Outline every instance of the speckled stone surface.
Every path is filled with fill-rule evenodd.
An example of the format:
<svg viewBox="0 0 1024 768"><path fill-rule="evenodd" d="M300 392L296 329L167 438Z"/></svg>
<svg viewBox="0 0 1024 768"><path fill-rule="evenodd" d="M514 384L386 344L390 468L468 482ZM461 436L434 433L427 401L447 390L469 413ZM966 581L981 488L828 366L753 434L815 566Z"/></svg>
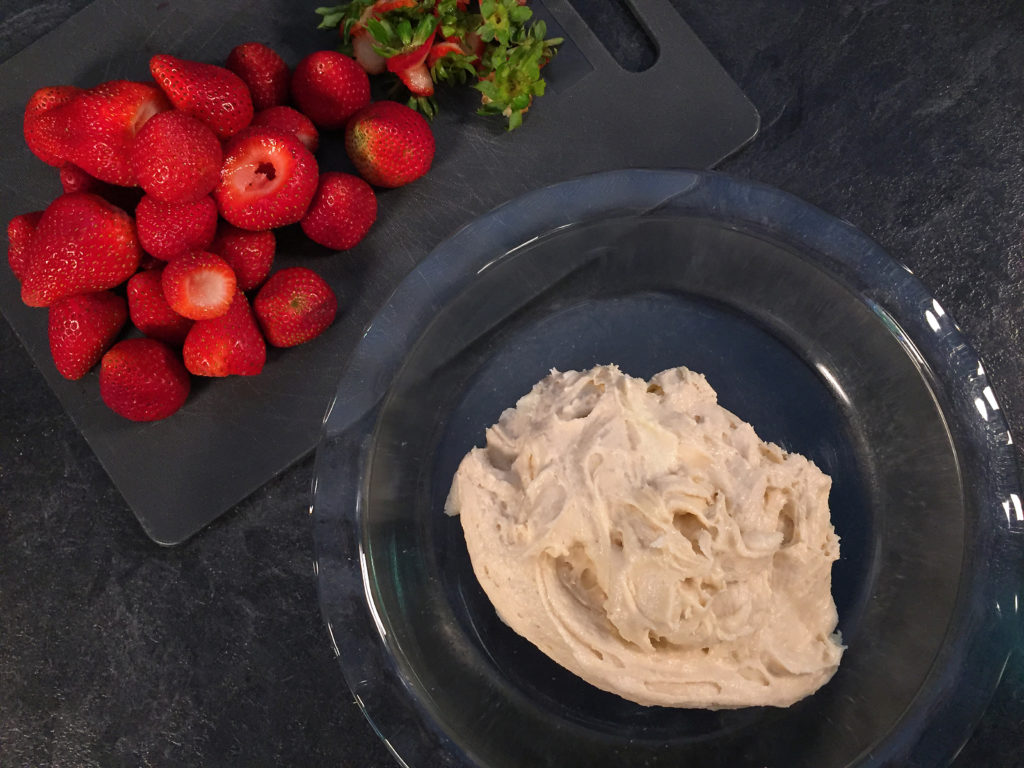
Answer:
<svg viewBox="0 0 1024 768"><path fill-rule="evenodd" d="M322 626L317 605L307 510L312 460L300 462L181 548L161 549L149 541L6 324L0 322L0 766L389 766L394 763L351 701ZM764 2L675 0L680 12L760 109L763 125L758 141L721 166L725 171L782 187L855 224L884 245L925 281L979 350L1019 443L1024 432L1024 263L1024 120L1024 2L903 3L880 0L810 4L797 0ZM1017 654L974 737L955 762L955 766L1021 766L1020 746L1024 741L1024 660ZM81 0L5 0L0 9L0 61L7 58L87 4ZM629 70L648 65L654 55L615 0L576 0L580 8ZM16 181L3 179L4 194L16 193Z"/></svg>

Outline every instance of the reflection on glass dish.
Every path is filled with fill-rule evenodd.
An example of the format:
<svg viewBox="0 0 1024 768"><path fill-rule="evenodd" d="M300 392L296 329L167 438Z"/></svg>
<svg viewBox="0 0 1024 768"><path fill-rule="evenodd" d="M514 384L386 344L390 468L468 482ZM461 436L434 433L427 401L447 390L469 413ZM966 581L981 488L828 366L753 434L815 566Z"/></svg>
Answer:
<svg viewBox="0 0 1024 768"><path fill-rule="evenodd" d="M673 171L623 171L580 179L531 193L486 215L441 245L405 280L369 328L337 393L319 446L313 512L322 607L348 683L370 720L399 759L411 765L871 766L903 762L942 766L968 738L1016 638L1022 521L1017 467L1007 428L979 362L945 311L906 270L861 233L780 191L718 175ZM847 651L836 677L815 695L787 709L688 710L642 707L596 689L563 670L500 622L472 573L459 523L442 512L457 462L496 418L551 369L579 370L611 362L640 378L679 364L706 374L724 405L770 441L809 457L834 480L830 507L843 554L833 569L833 590Z"/></svg>

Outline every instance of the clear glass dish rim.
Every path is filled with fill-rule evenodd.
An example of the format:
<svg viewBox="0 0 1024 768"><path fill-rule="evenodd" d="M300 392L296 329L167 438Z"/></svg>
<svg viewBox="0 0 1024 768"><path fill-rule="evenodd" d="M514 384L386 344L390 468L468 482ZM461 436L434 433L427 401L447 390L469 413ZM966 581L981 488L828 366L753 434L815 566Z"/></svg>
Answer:
<svg viewBox="0 0 1024 768"><path fill-rule="evenodd" d="M1019 511L1022 498L1019 467L1003 412L991 407L984 419L974 403L996 403L981 362L953 320L912 273L857 228L780 189L711 171L629 169L594 174L544 187L503 204L470 223L439 245L401 282L366 329L326 413L316 459L310 504L315 551L314 565L322 614L349 688L369 722L401 765L411 764L427 753L449 765L477 765L425 712L401 676L380 635L360 544L359 461L377 412L404 354L434 313L484 269L533 239L583 222L609 216L702 215L784 241L813 257L834 275L840 269L863 282L862 298L919 354L953 404L952 414L982 464L982 486L968 490L991 503L978 506L991 511L976 520L975 541L986 557L973 557L984 567L962 573L956 615L967 619L948 634L945 647L946 666L905 714L900 726L856 765L878 766L900 758L934 766L951 759L967 740L999 680L1008 655L1021 640L1020 589L1024 559L1024 522ZM349 499L331 499L324 473L333 459L331 443L344 445Z"/></svg>

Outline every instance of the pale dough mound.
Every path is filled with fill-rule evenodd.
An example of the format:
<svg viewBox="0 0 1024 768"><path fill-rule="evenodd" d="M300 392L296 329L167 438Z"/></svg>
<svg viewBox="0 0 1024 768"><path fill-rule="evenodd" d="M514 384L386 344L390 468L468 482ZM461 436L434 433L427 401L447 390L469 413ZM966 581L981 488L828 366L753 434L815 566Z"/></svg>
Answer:
<svg viewBox="0 0 1024 768"><path fill-rule="evenodd" d="M449 515L460 515L475 574L503 621L557 662L595 686L641 704L715 709L759 705L787 706L817 690L834 675L843 652L831 590L831 567L840 551L827 506L831 480L807 459L760 440L751 426L717 404L716 395L703 376L681 367L664 371L647 382L621 373L616 366L601 366L585 372L551 372L486 432L486 448L475 448L461 461L445 507Z"/></svg>

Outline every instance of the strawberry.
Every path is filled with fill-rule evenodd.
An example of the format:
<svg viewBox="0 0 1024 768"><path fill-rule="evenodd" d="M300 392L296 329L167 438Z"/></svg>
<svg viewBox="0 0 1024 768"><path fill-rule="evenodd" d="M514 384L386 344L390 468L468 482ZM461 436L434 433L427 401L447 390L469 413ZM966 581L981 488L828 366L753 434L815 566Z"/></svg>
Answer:
<svg viewBox="0 0 1024 768"><path fill-rule="evenodd" d="M142 254L131 218L122 210L91 193L75 193L60 196L44 211L28 250L28 266L22 281L22 299L28 306L47 306L66 296L109 289L123 282L137 270Z"/></svg>
<svg viewBox="0 0 1024 768"><path fill-rule="evenodd" d="M254 111L251 97L245 82L234 73L224 68L209 64L184 60L163 53L150 58L150 70L153 76L175 107L197 118L212 128L219 138L224 139L237 133L250 124Z"/></svg>
<svg viewBox="0 0 1024 768"><path fill-rule="evenodd" d="M309 118L291 107L285 106L275 106L257 113L252 120L252 126L268 126L294 134L306 147L311 153L315 153L319 144L319 135L315 126Z"/></svg>
<svg viewBox="0 0 1024 768"><path fill-rule="evenodd" d="M216 254L201 251L179 255L164 268L161 280L164 295L171 309L183 316L195 320L204 320L219 317L228 311L237 288L236 276L228 264Z"/></svg>
<svg viewBox="0 0 1024 768"><path fill-rule="evenodd" d="M375 44L373 38L366 29L357 29L353 28L351 34L353 55L358 64L370 75L377 75L386 71L386 59L375 50Z"/></svg>
<svg viewBox="0 0 1024 768"><path fill-rule="evenodd" d="M163 265L156 268L138 272L130 278L127 284L127 300L129 317L137 329L147 336L177 347L181 346L194 321L178 314L172 310L163 293L162 283Z"/></svg>
<svg viewBox="0 0 1024 768"><path fill-rule="evenodd" d="M321 175L319 185L311 206L301 221L301 228L310 239L319 244L332 249L343 250L353 247L362 240L376 219L377 209L376 197L370 185L358 176L337 172L329 172Z"/></svg>
<svg viewBox="0 0 1024 768"><path fill-rule="evenodd" d="M290 72L282 58L268 46L257 42L248 42L235 47L228 56L226 66L246 83L251 95L254 109L262 110L287 103L288 99Z"/></svg>
<svg viewBox="0 0 1024 768"><path fill-rule="evenodd" d="M166 345L153 339L143 338L132 338L120 341L103 355L99 377L100 393L102 401L116 413L130 420L144 422L166 418L179 409L187 399L191 384L189 375L178 355Z"/></svg>
<svg viewBox="0 0 1024 768"><path fill-rule="evenodd" d="M311 270L301 267L293 267L274 273L257 295L253 305L257 317L268 342L276 347L287 347L299 345L316 337L331 325L336 315L338 304L334 291L320 276Z"/></svg>
<svg viewBox="0 0 1024 768"><path fill-rule="evenodd" d="M179 203L167 203L147 194L143 196L136 209L136 224L139 241L144 251L157 258L168 261L186 252L206 249L212 242L216 233L217 221L217 207L213 198L208 195L191 202Z"/></svg>
<svg viewBox="0 0 1024 768"><path fill-rule="evenodd" d="M295 69L291 81L291 94L299 110L313 121L318 127L332 129L341 128L352 114L370 102L370 89L368 75L353 59L338 52L325 50L312 53L301 61Z"/></svg>
<svg viewBox="0 0 1024 768"><path fill-rule="evenodd" d="M274 259L276 247L276 238L272 231L255 232L243 230L222 222L210 250L223 258L235 272L238 288L244 291L252 290L262 284L270 272Z"/></svg>
<svg viewBox="0 0 1024 768"><path fill-rule="evenodd" d="M408 47L404 50L386 58L386 67L388 71L395 73L414 96L428 97L434 95L434 84L426 61L430 53L436 33L435 29L422 43Z"/></svg>
<svg viewBox="0 0 1024 768"><path fill-rule="evenodd" d="M227 313L220 317L195 323L184 342L183 355L186 368L193 374L214 377L233 375L255 375L261 372L266 360L266 345L244 294L238 290Z"/></svg>
<svg viewBox="0 0 1024 768"><path fill-rule="evenodd" d="M52 86L42 88L36 91L27 103L23 119L23 132L26 143L31 151L42 161L53 166L63 165L66 148L63 142L64 134L60 132L61 121L52 112L57 108L69 103L83 90L74 86Z"/></svg>
<svg viewBox="0 0 1024 768"><path fill-rule="evenodd" d="M115 185L134 186L136 182L130 159L131 148L137 134L150 117L171 107L163 93L153 84L119 80L106 82L80 94L66 105L53 111L61 122L64 133L65 158L95 178Z"/></svg>
<svg viewBox="0 0 1024 768"><path fill-rule="evenodd" d="M222 148L217 136L206 124L179 110L170 110L153 117L139 132L132 147L130 158L134 174L139 184L150 196L168 203L186 203L199 199L212 192L218 183L222 157Z"/></svg>
<svg viewBox="0 0 1024 768"><path fill-rule="evenodd" d="M78 380L97 364L123 328L128 316L125 299L109 291L102 291L70 296L52 303L48 311L48 333L50 350L58 372L66 379Z"/></svg>
<svg viewBox="0 0 1024 768"><path fill-rule="evenodd" d="M297 222L302 218L316 190L318 170L315 158L294 135L264 126L251 128L231 140L226 147L220 182L214 194L222 217L230 223L242 229L261 231Z"/></svg>
<svg viewBox="0 0 1024 768"><path fill-rule="evenodd" d="M128 212L134 211L142 196L142 190L136 187L126 187L109 184L93 177L72 163L64 163L60 168L60 180L64 193L83 192L90 192L101 197L111 204Z"/></svg>
<svg viewBox="0 0 1024 768"><path fill-rule="evenodd" d="M89 192L100 194L100 190L105 189L106 185L93 177L77 166L71 163L65 163L60 166L59 178L64 193L83 192Z"/></svg>
<svg viewBox="0 0 1024 768"><path fill-rule="evenodd" d="M8 224L7 231L9 244L8 251L8 262L12 272L19 281L23 280L28 267L29 245L43 213L41 210L14 216Z"/></svg>
<svg viewBox="0 0 1024 768"><path fill-rule="evenodd" d="M361 176L372 184L382 187L398 187L417 179L429 170L434 156L435 144L429 125L424 117L407 106L391 101L380 101L369 105L353 115L346 127L345 136L346 151Z"/></svg>

